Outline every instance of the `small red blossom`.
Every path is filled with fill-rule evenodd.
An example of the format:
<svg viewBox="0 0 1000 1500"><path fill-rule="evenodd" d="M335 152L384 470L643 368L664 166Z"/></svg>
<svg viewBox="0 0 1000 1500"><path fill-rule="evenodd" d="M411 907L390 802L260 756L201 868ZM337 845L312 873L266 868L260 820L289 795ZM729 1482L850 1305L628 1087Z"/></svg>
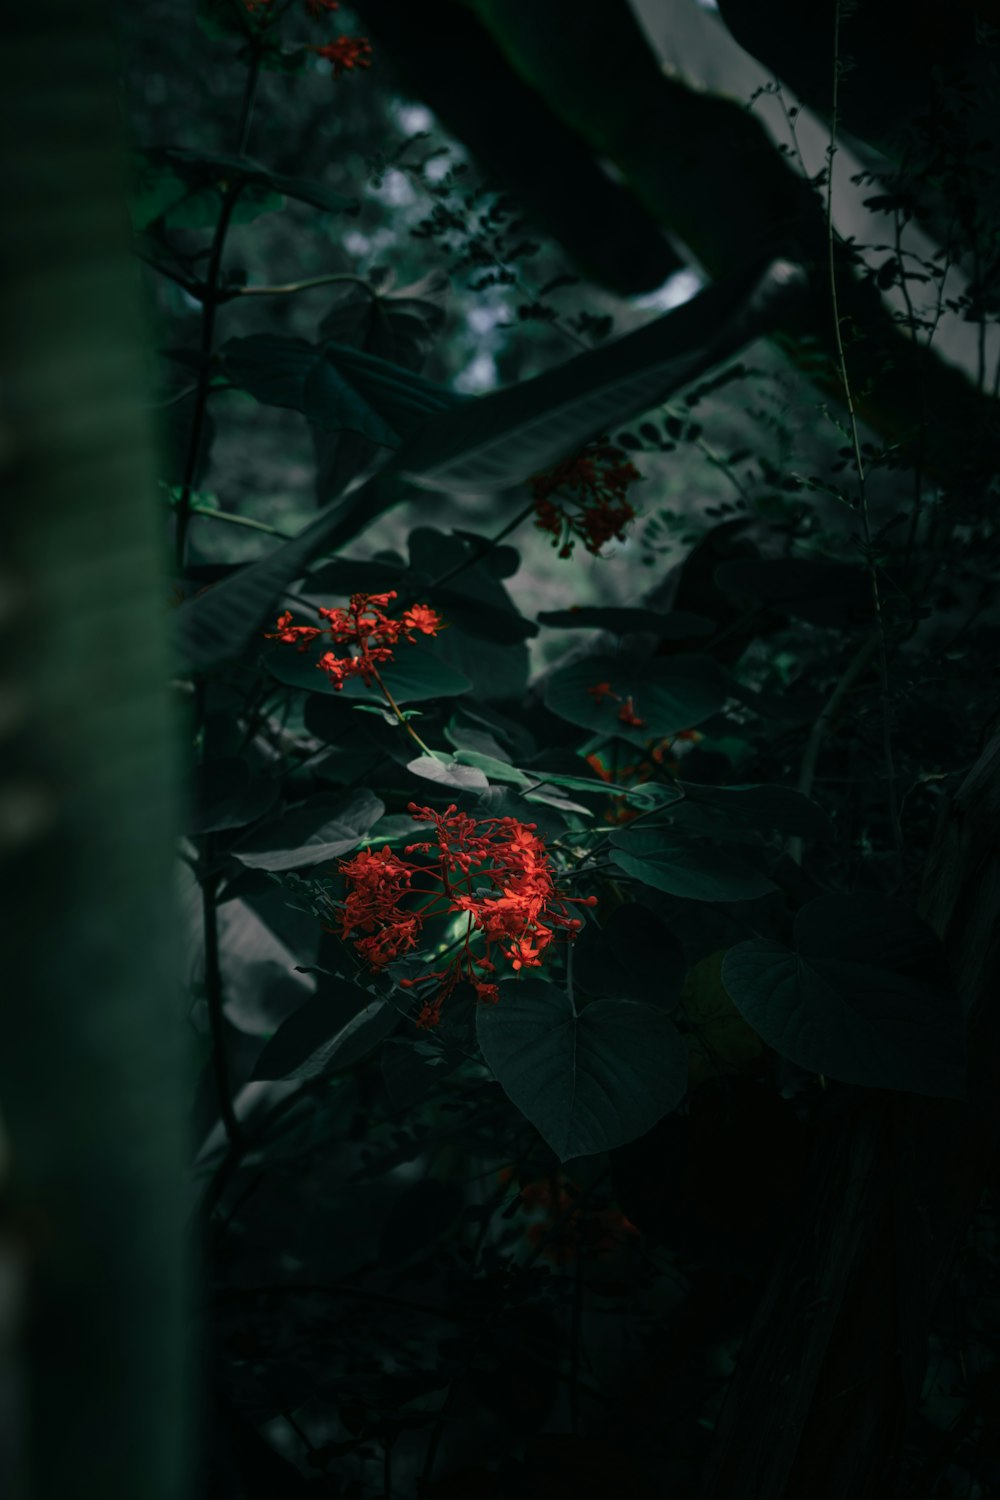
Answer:
<svg viewBox="0 0 1000 1500"><path fill-rule="evenodd" d="M440 618L430 606L418 604L407 608L400 619L393 619L385 611L397 596L394 590L383 594L353 594L347 608L320 608L318 612L327 623L324 627L295 626L288 610L278 617L275 632L266 633L266 638L294 644L301 653L324 635L334 645L348 650L325 652L316 663L339 692L350 677L358 675L367 686L378 679L380 665L393 660L394 650L400 640L413 642L417 634L434 635L443 627Z"/></svg>
<svg viewBox="0 0 1000 1500"><path fill-rule="evenodd" d="M630 695L619 708L618 717L621 722L630 727L644 727L646 721L636 714L633 699Z"/></svg>
<svg viewBox="0 0 1000 1500"><path fill-rule="evenodd" d="M610 444L607 438L600 438L575 455L532 477L529 482L535 502L537 527L550 533L561 557L570 557L577 538L596 557L611 539L624 540L625 528L637 513L628 498L628 488L642 476L622 451Z"/></svg>
<svg viewBox="0 0 1000 1500"><path fill-rule="evenodd" d="M468 920L461 947L451 962L400 982L403 988L425 991L417 1025L437 1025L444 1002L462 979L470 983L481 1003L497 1003L501 991L492 977L500 960L516 971L540 966L558 931L572 939L583 923L569 913L572 904L595 905L593 896L577 901L558 890L547 847L534 826L512 818L476 819L451 805L442 813L410 803L411 817L431 824L431 838L405 847L402 857L387 849L363 851L339 866L347 882L347 894L341 908L340 936L351 940L368 965L379 970L417 947L426 921L451 914L465 914Z"/></svg>
<svg viewBox="0 0 1000 1500"><path fill-rule="evenodd" d="M372 47L368 38L342 35L333 41L310 49L318 55L332 64L335 79L339 79L344 73L371 66Z"/></svg>
<svg viewBox="0 0 1000 1500"><path fill-rule="evenodd" d="M589 695L594 698L595 702L600 703L608 696L618 698L613 692L612 686L609 682L603 681L585 689Z"/></svg>
<svg viewBox="0 0 1000 1500"><path fill-rule="evenodd" d="M305 0L305 9L310 18L317 19L328 13L336 12L339 8L339 0Z"/></svg>
<svg viewBox="0 0 1000 1500"><path fill-rule="evenodd" d="M613 780L611 772L603 763L597 754L593 753L585 757L586 762L601 780L608 783Z"/></svg>

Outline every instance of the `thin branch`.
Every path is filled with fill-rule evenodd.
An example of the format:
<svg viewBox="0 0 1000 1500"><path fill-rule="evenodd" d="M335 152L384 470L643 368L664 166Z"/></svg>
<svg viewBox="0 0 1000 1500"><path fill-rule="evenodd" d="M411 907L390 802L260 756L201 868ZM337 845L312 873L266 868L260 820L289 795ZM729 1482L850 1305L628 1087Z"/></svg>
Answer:
<svg viewBox="0 0 1000 1500"><path fill-rule="evenodd" d="M889 699L888 653L877 566L874 555L866 477L855 404L849 380L841 327L836 274L835 240L833 222L833 180L839 118L839 86L841 70L840 44L841 0L835 0L834 15L832 100L828 157L826 216L829 279L839 376L848 412L850 435L858 481L858 494L865 549L865 557L869 572L876 629L879 663L883 750L886 764L889 820L902 879L902 835L898 807L897 780L892 742Z"/></svg>

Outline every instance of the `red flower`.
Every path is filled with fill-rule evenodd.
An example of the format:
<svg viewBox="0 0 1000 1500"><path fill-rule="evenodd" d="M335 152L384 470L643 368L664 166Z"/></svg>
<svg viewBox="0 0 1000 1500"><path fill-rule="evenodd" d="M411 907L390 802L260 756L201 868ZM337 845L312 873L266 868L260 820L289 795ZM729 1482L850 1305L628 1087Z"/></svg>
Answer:
<svg viewBox="0 0 1000 1500"><path fill-rule="evenodd" d="M265 638L279 640L285 643L296 644L299 651L304 652L312 642L318 638L322 632L318 627L295 626L291 625L292 617L291 612L285 611L278 617L275 633L265 633Z"/></svg>
<svg viewBox="0 0 1000 1500"><path fill-rule="evenodd" d="M355 946L372 968L381 968L418 946L422 927L431 918L464 913L468 920L457 956L442 967L431 968L417 978L400 980L403 988L433 987L426 994L417 1025L436 1025L444 1002L462 979L471 983L480 1002L495 1003L501 995L493 976L498 957L515 969L539 967L558 930L571 939L583 924L567 910L573 904L594 905L595 897L577 902L558 891L547 848L533 826L512 818L476 819L451 805L442 813L410 803L411 817L432 824L432 839L408 846L401 857L384 848L377 853L368 850L339 865L349 887L341 912L341 937L353 937ZM425 858L420 864L408 858L416 853Z"/></svg>
<svg viewBox="0 0 1000 1500"><path fill-rule="evenodd" d="M321 46L314 46L310 49L333 65L335 79L339 79L345 71L352 71L356 68L367 68L371 66L372 47L369 39L362 37L350 37L342 35L335 40Z"/></svg>
<svg viewBox="0 0 1000 1500"><path fill-rule="evenodd" d="M339 9L339 0L305 0L305 8L309 16L314 19L319 19L324 13L331 13Z"/></svg>
<svg viewBox="0 0 1000 1500"><path fill-rule="evenodd" d="M621 722L631 727L644 727L646 721L637 715L634 708L633 698L629 696L618 710L618 717Z"/></svg>
<svg viewBox="0 0 1000 1500"><path fill-rule="evenodd" d="M595 702L599 703L603 702L604 698L610 696L617 699L617 695L613 693L612 687L609 682L602 681L586 689L587 693L594 698Z"/></svg>
<svg viewBox="0 0 1000 1500"><path fill-rule="evenodd" d="M324 652L317 664L339 692L349 677L360 676L366 685L377 679L379 665L392 660L394 649L401 638L413 642L415 630L426 635L435 635L443 624L435 611L426 605L415 605L405 610L402 619L394 620L385 613L386 607L397 597L394 591L380 594L356 594L351 597L348 608L320 608L318 612L327 622L325 627L292 626L292 614L286 610L278 619L276 632L266 634L266 638L296 644L301 652L323 635L327 635L333 645L350 648L340 655L333 651Z"/></svg>
<svg viewBox="0 0 1000 1500"><path fill-rule="evenodd" d="M596 556L611 539L624 540L624 528L637 515L626 495L630 485L642 477L622 451L602 438L590 444L580 453L555 465L552 469L532 476L529 482L536 505L536 526L552 534L554 545L560 545L560 557L570 557L577 538L582 540L587 550Z"/></svg>

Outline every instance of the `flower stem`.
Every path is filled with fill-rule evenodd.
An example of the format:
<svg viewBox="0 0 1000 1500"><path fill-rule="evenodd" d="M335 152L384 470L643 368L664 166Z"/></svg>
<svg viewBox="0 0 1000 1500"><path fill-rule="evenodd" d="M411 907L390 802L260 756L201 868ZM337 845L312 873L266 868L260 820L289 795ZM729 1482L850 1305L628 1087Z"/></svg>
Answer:
<svg viewBox="0 0 1000 1500"><path fill-rule="evenodd" d="M413 727L405 716L376 668L372 666L372 673L389 706L399 722L425 755L435 759L439 758L436 754L423 740Z"/></svg>

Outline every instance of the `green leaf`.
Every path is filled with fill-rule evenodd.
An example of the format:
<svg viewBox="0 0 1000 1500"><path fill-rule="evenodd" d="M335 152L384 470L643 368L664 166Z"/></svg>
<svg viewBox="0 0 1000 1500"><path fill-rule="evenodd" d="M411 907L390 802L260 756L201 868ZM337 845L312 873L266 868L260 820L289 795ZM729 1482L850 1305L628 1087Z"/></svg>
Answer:
<svg viewBox="0 0 1000 1500"><path fill-rule="evenodd" d="M613 847L611 858L618 867L651 888L690 900L729 902L755 899L776 889L774 883L750 865L730 854L672 841L670 830L644 827L618 829L610 836Z"/></svg>
<svg viewBox="0 0 1000 1500"><path fill-rule="evenodd" d="M399 471L420 486L451 491L487 492L508 488L577 451L585 442L650 409L757 337L771 331L801 296L805 282L802 271L787 261L774 261L738 277L717 282L684 305L636 331L511 388L498 391L435 419L403 447L396 461Z"/></svg>
<svg viewBox="0 0 1000 1500"><path fill-rule="evenodd" d="M711 657L685 654L658 661L634 661L624 656L597 656L585 658L555 672L545 686L544 703L556 715L578 726L642 744L696 725L720 710L731 692L729 676ZM645 722L640 728L631 728L620 722L619 711L630 696L637 715ZM617 696L598 699L587 690L605 681Z"/></svg>
<svg viewBox="0 0 1000 1500"><path fill-rule="evenodd" d="M470 687L469 680L430 650L420 645L406 643L397 647L394 659L380 668L380 675L399 705L464 694ZM349 702L358 699L376 701L385 708L385 702L376 683L368 686L358 677L349 679L339 690L334 687L328 675L318 668L319 658L329 649L329 641L319 641L303 653L282 642L269 643L260 655L267 669L277 680L289 686Z"/></svg>
<svg viewBox="0 0 1000 1500"><path fill-rule="evenodd" d="M188 822L188 831L193 834L230 830L252 823L269 811L277 799L279 787L277 778L259 774L252 775L246 762L237 758L225 758L211 761L200 768L195 783L195 804Z"/></svg>
<svg viewBox="0 0 1000 1500"><path fill-rule="evenodd" d="M874 893L821 897L803 907L796 918L793 950L771 940L755 940L732 947L723 964L722 981L741 1014L770 1047L803 1068L852 1084L947 1097L961 1097L965 1088L961 1018L958 1003L945 984L943 952L933 933L903 904Z"/></svg>
<svg viewBox="0 0 1000 1500"><path fill-rule="evenodd" d="M668 927L645 907L630 902L618 907L602 926L589 921L576 940L573 950L574 973L578 983L592 995L643 1002L667 1010L675 1006L679 997L686 966L683 949Z"/></svg>
<svg viewBox="0 0 1000 1500"><path fill-rule="evenodd" d="M419 645L399 646L393 660L385 665L380 675L399 705L461 695L469 691L471 686L469 679L446 661L435 651ZM381 698L377 686L367 689L359 678L352 678L344 685L343 694L344 698L360 697Z"/></svg>
<svg viewBox="0 0 1000 1500"><path fill-rule="evenodd" d="M251 1075L254 1080L296 1079L306 1080L345 1069L367 1054L398 1026L401 1014L385 999L373 999L355 985L326 982L326 987L286 1019L261 1051Z"/></svg>
<svg viewBox="0 0 1000 1500"><path fill-rule="evenodd" d="M233 382L261 403L298 410L316 425L331 431L354 430L379 445L394 447L399 443L399 434L356 386L346 379L322 350L302 339L270 334L261 334L228 340L222 351L226 371Z"/></svg>
<svg viewBox="0 0 1000 1500"><path fill-rule="evenodd" d="M537 1129L561 1161L606 1151L641 1136L683 1099L687 1085L687 1052L680 1033L660 1008L624 1000L597 1000L575 1015L568 997L558 987L537 978L503 983L497 1005L477 1007L477 1034L485 1060L508 1097Z"/></svg>
<svg viewBox="0 0 1000 1500"><path fill-rule="evenodd" d="M297 869L322 863L352 851L384 811L384 803L367 789L359 789L347 801L324 794L312 799L307 805L276 818L256 829L233 849L234 856L247 867L275 871Z"/></svg>
<svg viewBox="0 0 1000 1500"><path fill-rule="evenodd" d="M489 784L487 777L482 771L474 767L460 764L451 757L439 758L425 754L408 763L407 768L412 774L441 785L467 790L484 790Z"/></svg>
<svg viewBox="0 0 1000 1500"><path fill-rule="evenodd" d="M716 624L706 617L685 611L662 612L649 609L616 607L580 606L567 609L541 612L537 618L542 625L572 629L597 629L621 635L633 633L650 633L661 639L675 640L686 639L714 634Z"/></svg>

